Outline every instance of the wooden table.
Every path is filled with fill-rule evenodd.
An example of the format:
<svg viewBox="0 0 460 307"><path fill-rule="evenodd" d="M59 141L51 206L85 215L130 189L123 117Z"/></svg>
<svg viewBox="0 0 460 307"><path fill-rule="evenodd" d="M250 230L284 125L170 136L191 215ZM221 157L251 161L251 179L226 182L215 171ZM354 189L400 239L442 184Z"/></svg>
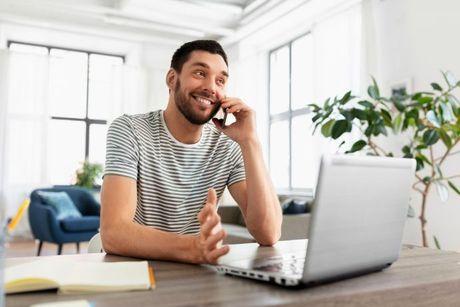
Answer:
<svg viewBox="0 0 460 307"><path fill-rule="evenodd" d="M27 306L34 303L69 300L86 299L94 306L130 306L134 307L147 306L199 306L208 305L231 306L265 305L316 306L460 306L460 254L456 253L417 247L405 246L402 251L400 259L387 270L347 280L305 289L287 289L261 282L218 274L206 267L162 261L152 261L157 283L156 290L145 291L83 295L61 295L54 292L42 292L10 295L6 296L6 307ZM74 260L97 261L126 261L132 258L101 254L82 254L80 255L50 256L46 258L60 257ZM14 258L6 259L7 266L34 260L35 256L31 258Z"/></svg>

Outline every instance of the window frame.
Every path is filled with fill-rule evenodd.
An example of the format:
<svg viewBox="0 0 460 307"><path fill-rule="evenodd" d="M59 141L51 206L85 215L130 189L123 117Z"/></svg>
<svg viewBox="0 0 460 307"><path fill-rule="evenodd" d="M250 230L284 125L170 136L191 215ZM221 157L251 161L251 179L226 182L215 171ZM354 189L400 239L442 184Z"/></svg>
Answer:
<svg viewBox="0 0 460 307"><path fill-rule="evenodd" d="M271 166L271 127L273 123L281 121L288 121L289 133L289 151L288 188L284 189L275 187L279 195L293 196L308 197L312 197L314 191L314 187L308 188L293 188L292 183L292 146L293 148L292 139L292 119L295 117L311 113L311 110L307 106L293 110L292 109L292 46L295 41L309 35L313 35L311 30L295 37L288 41L269 50L268 55L268 85L267 89L268 105L268 165ZM271 58L272 54L287 46L289 50L289 109L290 110L275 114L271 114L271 97L270 93L271 79L271 73L272 69L271 64Z"/></svg>
<svg viewBox="0 0 460 307"><path fill-rule="evenodd" d="M47 50L47 54L50 55L51 49L56 49L60 50L78 52L86 54L87 58L86 90L85 117L82 118L78 117L73 117L51 116L50 119L55 120L76 121L85 122L85 160L89 159L90 133L90 128L92 124L101 125L107 125L108 121L103 119L88 118L89 106L89 85L90 63L89 59L91 54L115 57L118 57L122 59L122 63L125 64L126 59L125 55L105 53L80 49L62 47L51 45L40 44L11 40L7 40L7 50L13 44L46 48Z"/></svg>

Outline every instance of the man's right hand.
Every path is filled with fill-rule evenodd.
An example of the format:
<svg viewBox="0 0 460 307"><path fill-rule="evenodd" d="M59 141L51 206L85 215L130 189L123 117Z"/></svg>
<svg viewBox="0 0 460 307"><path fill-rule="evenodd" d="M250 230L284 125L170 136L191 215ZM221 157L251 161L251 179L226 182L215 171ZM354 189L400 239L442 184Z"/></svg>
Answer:
<svg viewBox="0 0 460 307"><path fill-rule="evenodd" d="M228 253L229 251L229 245L221 246L222 240L226 237L226 233L222 228L219 215L216 210L217 204L217 196L215 190L212 188L208 190L207 200L205 205L198 215L198 219L200 223L200 234L195 239L195 247L199 255L198 263L216 264L218 258Z"/></svg>

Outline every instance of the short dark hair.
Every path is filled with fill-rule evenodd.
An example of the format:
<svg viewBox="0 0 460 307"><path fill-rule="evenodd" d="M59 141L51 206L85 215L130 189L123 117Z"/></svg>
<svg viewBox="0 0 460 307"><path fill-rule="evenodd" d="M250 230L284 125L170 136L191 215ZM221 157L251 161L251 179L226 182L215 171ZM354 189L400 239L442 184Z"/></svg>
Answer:
<svg viewBox="0 0 460 307"><path fill-rule="evenodd" d="M171 67L175 70L180 73L184 63L188 61L192 52L198 50L220 55L224 60L228 67L227 56L221 45L217 41L213 40L196 40L194 41L188 42L184 44L177 49L173 55L171 62Z"/></svg>

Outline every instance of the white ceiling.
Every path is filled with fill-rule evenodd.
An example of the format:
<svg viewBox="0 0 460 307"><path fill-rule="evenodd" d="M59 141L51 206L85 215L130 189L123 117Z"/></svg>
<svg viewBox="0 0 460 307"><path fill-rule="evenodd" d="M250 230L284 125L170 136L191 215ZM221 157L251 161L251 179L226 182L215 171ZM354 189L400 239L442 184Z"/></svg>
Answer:
<svg viewBox="0 0 460 307"><path fill-rule="evenodd" d="M255 23L259 24L264 15L273 15L274 11L284 11L281 9L286 3L297 4L307 1L303 0L286 1L278 0L0 0L0 21L6 21L12 23L29 25L44 28L61 29L76 32L94 32L110 34L126 39L139 41L173 43L196 39L217 39L230 42L237 38L244 29Z"/></svg>

